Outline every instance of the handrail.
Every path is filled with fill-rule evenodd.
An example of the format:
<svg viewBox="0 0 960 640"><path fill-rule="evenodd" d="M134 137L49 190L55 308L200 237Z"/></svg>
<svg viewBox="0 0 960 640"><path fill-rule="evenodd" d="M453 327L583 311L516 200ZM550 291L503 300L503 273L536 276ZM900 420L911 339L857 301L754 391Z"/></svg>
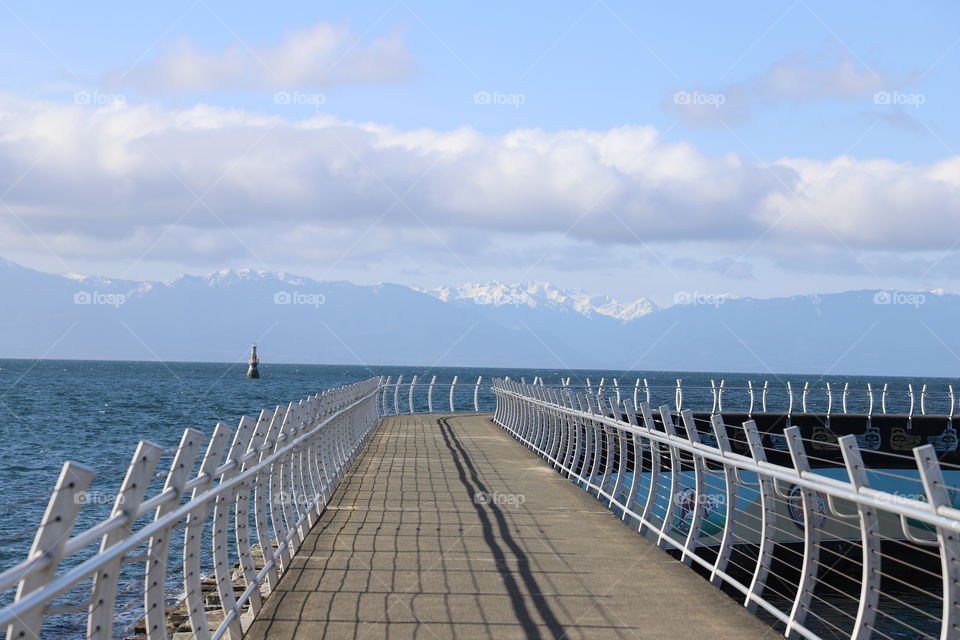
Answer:
<svg viewBox="0 0 960 640"><path fill-rule="evenodd" d="M840 403L835 401L837 394L832 382L819 383L782 381L780 391L768 380L757 386L751 379L737 385L722 379L697 384L678 379L671 383L664 382L652 383L646 378L637 378L632 382L619 378L602 378L594 385L589 377L578 383L568 376L549 381L536 375L530 386L565 389L589 394L597 398L615 398L619 404L625 396L632 396L637 407L642 396L649 403L653 404L655 396L669 401L677 414L687 408L711 413L738 412L753 414L758 404L762 413L784 413L794 416L804 414L874 416L873 384L869 382L861 392L851 388L849 382L844 384ZM386 377L382 387L381 409L384 415L432 412L448 405L451 412L493 410L496 400L491 381L479 376L474 380L458 375L444 381L435 376L415 375L411 377ZM920 415L950 417L955 404L951 384L943 389L932 390L925 384L920 396ZM898 407L904 415L912 415L916 395L910 383L898 391ZM889 383L883 385L881 413L888 414L893 410L894 391ZM802 385L799 393L795 388L796 383ZM521 377L520 384L527 384L526 379Z"/></svg>
<svg viewBox="0 0 960 640"><path fill-rule="evenodd" d="M884 570L882 541L896 540L937 551L944 564L944 603L959 601L960 518L933 446L914 448L919 493L903 497L870 485L855 435L838 438L840 477L811 469L798 426L790 426L780 437L789 448L791 467L765 455L775 445L748 420L741 431L749 447L732 447L734 428L721 418L739 388L722 381L709 387L661 385L674 396L674 406L651 407L654 386L643 378L631 383L612 378L580 386L567 378L554 385L537 376L532 383L457 376L446 382L427 375L369 380L318 394L241 421L235 430L218 423L204 452L204 433L188 428L175 449L140 441L109 514L72 535L95 473L82 465L65 462L26 559L0 574L0 593L18 587L13 601L0 609L0 619L9 637L37 637L50 616L86 610L86 631L89 638L112 638L118 623L115 614L132 606L116 599L133 592L143 604L148 639L167 638L165 605L174 589L185 594L184 608L197 638L240 638L282 575L381 416L436 410L473 411L495 407L495 422L664 547L676 549L686 563L703 566L716 584L725 583L743 594L745 606L763 609L785 624L790 635L814 638L807 615L816 616L817 556L834 523L842 523L863 548L863 588L856 591L868 604L854 607L859 638L878 621L871 594L880 586L873 574ZM697 537L710 519L695 506L676 529L679 491L696 505L716 492L720 482L723 495L735 503L725 514L715 559L697 552L708 543ZM778 543L785 541L804 545L802 579L788 598L768 598L764 593ZM733 548L756 545L755 570L739 576L733 564L741 560ZM783 538L784 504L801 516L800 531ZM204 604L209 597L219 598L220 623L209 624ZM943 625L960 621L960 613L944 604ZM213 550L201 548L202 530L213 531ZM921 416L930 409L926 387L920 393ZM215 574L203 579L200 566L213 562ZM168 472L155 474L159 461L172 458ZM812 387L805 385L801 403L806 410ZM755 496L755 505L739 509L744 496ZM768 383L763 383L761 403L766 412ZM883 532L880 541L871 523L876 519ZM163 486L150 491L153 479L163 479ZM182 528L184 541L172 540ZM813 524L821 517L829 526Z"/></svg>
<svg viewBox="0 0 960 640"><path fill-rule="evenodd" d="M891 637L891 628L906 629L912 637L956 638L960 592L960 510L956 509L933 445L914 448L914 470L903 470L899 481L920 484L919 494L905 495L869 485L884 472L865 467L856 435L841 436L837 444L843 456L835 474L812 468L797 425L784 430L792 466L767 460L765 437L749 419L741 427L725 424L720 414L705 422L688 410L682 411L684 434L679 433L671 409L664 405L657 414L646 402L635 409L630 399L595 412L591 392L544 395L537 386L499 379L492 384L498 401L494 421L563 475L576 483L663 548L675 550L686 564L695 563L706 569L714 585L726 584L742 595L742 602L749 610L763 609L784 625L786 637L820 638L826 625L854 638ZM941 616L929 615L919 622L889 604L906 601L880 582L903 566L918 567L902 583L934 602L940 592ZM915 584L923 572L939 578L912 554L936 554L942 567L938 586L929 589ZM848 544L844 562L860 566L843 570L846 582L831 583L840 551L830 545ZM848 599L846 629L826 620L825 610ZM735 436L749 443L748 454L733 452L727 439ZM712 546L717 553L696 553L701 546ZM755 551L730 553L736 547ZM581 441L594 443L577 449Z"/></svg>
<svg viewBox="0 0 960 640"><path fill-rule="evenodd" d="M27 559L0 574L0 592L20 583L14 602L0 609L0 623L7 628L7 638L39 636L46 616L77 609L88 609L87 637L110 638L114 635L113 605L104 613L102 602L114 603L121 588L115 576L123 566L154 567L162 558L164 575L170 551L181 553L183 567L199 570L196 542L177 548L170 544L171 532L182 526L187 540L199 540L198 527L211 527L211 514L217 520L213 560L229 580L231 570L221 565L227 557L227 545L245 568L258 563L250 544L250 515L256 521L256 541L264 559L259 571L242 572L243 598L234 599L232 584L217 583L224 620L211 629L202 607L190 616L197 638L239 638L259 607L261 591L269 591L290 564L285 560L296 552L308 527L324 508L346 469L380 418L377 403L381 379L373 379L325 392L262 414L259 422L243 417L228 450L231 428L218 424L199 471L189 479L204 434L189 428L185 431L163 490L146 499L145 492L162 449L144 441L138 448L110 516L69 538L94 473L81 465L65 463ZM54 601L87 582L93 576L96 598L89 596L78 605L54 605ZM151 584L149 571L144 588L149 622L150 602L164 602L167 584ZM56 574L63 562L96 542L103 542L99 552ZM183 585L188 601L204 598L195 590L201 583L196 575L184 574ZM146 635L151 640L167 637L166 624L147 624ZM137 519L155 510L157 515L148 523L136 528ZM247 510L251 487L258 495L251 514ZM227 540L225 518L231 518L234 539ZM147 555L129 555L149 542ZM136 504L125 502L135 496Z"/></svg>

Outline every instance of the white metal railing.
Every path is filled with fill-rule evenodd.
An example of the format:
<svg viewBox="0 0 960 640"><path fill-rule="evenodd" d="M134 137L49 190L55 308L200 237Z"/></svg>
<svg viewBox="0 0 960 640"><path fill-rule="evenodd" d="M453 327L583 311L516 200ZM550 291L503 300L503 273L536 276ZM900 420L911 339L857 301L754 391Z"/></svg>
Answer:
<svg viewBox="0 0 960 640"><path fill-rule="evenodd" d="M186 617L196 638L239 638L281 576L341 480L342 475L377 423L379 378L328 391L261 414L257 420L244 416L235 430L218 423L201 457L204 433L187 428L174 452L150 442L141 440L116 495L109 516L77 533L72 533L95 473L88 467L70 461L64 464L26 560L0 574L0 594L16 587L14 600L0 610L0 620L10 638L36 638L44 634L63 635L64 629L50 629L58 615L84 615L88 638L111 638L124 630L116 628L120 597L133 593L130 602L142 604L142 624L149 639L167 638L172 575L178 574ZM210 593L214 593L221 619L212 626L208 617ZM173 453L168 472L155 474L157 464L166 453ZM202 560L213 565L212 576L205 579L201 574ZM147 493L155 477L163 486L152 496Z"/></svg>
<svg viewBox="0 0 960 640"><path fill-rule="evenodd" d="M381 415L398 415L406 413L424 413L492 410L495 400L489 385L484 383L484 376L478 376L475 381L461 380L461 376L455 374L450 381L441 381L434 375L427 379L415 375L405 380L404 375L398 375L395 380L392 376L387 376L381 386L379 405Z"/></svg>
<svg viewBox="0 0 960 640"><path fill-rule="evenodd" d="M714 585L734 590L748 609L762 612L789 637L960 638L960 511L955 508L957 468L942 466L932 445L915 447L912 456L863 452L852 434L827 444L802 437L798 426L785 429L786 447L779 448L749 420L740 425L727 425L720 414L701 420L688 410L677 413L664 404L655 413L645 401L636 407L632 398L598 400L593 393L496 379L492 388L498 399L494 421L559 472L589 492L664 549L673 549L686 565L699 565ZM817 455L827 445L838 448L842 462L832 465ZM876 462L867 467L864 456ZM916 491L902 490L914 483Z"/></svg>
<svg viewBox="0 0 960 640"><path fill-rule="evenodd" d="M169 606L183 593L182 616L198 638L239 638L279 579L381 415L428 411L477 411L495 408L497 422L660 544L678 550L686 563L703 566L716 584L725 583L742 592L746 603L785 623L789 634L817 638L817 626L844 626L821 615L823 606L838 606L850 617L851 637L862 637L883 624L884 605L903 598L901 592L880 589L890 566L903 560L884 546L907 545L932 557L936 570L908 565L920 575L933 575L944 584L933 597L954 604L960 572L959 526L953 499L960 491L930 446L915 448L913 472L899 479L919 485L911 498L875 488L878 470L866 470L856 436L826 442L804 439L796 426L779 435L759 433L751 421L736 427L722 423L724 383L712 385L712 418L695 417L685 406L711 407L711 397L676 382L673 408L650 409L654 385L638 381L622 388L617 380L573 385L570 377L556 383L454 378L448 381L429 379L375 378L242 419L235 430L218 423L203 453L204 434L187 428L177 447L169 450L142 440L104 517L92 516L85 497L94 480L93 470L73 462L64 464L39 526L25 529L7 538L35 537L27 559L0 574L0 620L11 638L37 636L43 628L60 636L58 621L67 616L91 638L115 638L127 621L142 625L148 638L165 638L170 627ZM822 576L838 568L822 559L837 556L836 543L852 545L861 558L841 557L867 578L830 596L822 591L836 586ZM815 465L823 447L834 447L841 463L833 476ZM957 605L945 606L935 621L952 638ZM793 544L794 576L784 575L781 547ZM223 618L214 625L207 620L212 606ZM169 471L155 471L169 457Z"/></svg>
<svg viewBox="0 0 960 640"><path fill-rule="evenodd" d="M852 388L849 383L771 382L767 380L760 382L748 381L732 384L723 379L696 384L677 379L669 384L663 382L655 383L646 378L624 380L616 377L599 379L563 377L550 381L536 375L531 381L532 385L564 388L574 392L592 394L601 403L612 397L619 403L625 398L632 398L634 405L661 403L669 398L674 410L678 412L686 408L714 413L733 410L748 413L780 413L788 415L818 413L827 415L856 414L871 416L898 413L911 417L935 414L953 417L958 404L953 384L934 389L923 383L917 390L911 382L898 388L888 383L878 384L866 383L863 389ZM490 380L479 375L474 381L458 374L447 380L438 380L438 376L386 376L381 392L380 409L383 415L447 411L451 412L493 410L495 399ZM521 377L520 382L527 385L526 379Z"/></svg>

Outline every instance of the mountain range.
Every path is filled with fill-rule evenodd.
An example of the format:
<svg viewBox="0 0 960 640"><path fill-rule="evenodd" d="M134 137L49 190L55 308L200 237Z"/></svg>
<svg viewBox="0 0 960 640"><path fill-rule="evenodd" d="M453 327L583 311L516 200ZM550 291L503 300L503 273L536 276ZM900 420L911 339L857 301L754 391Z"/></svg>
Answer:
<svg viewBox="0 0 960 640"><path fill-rule="evenodd" d="M700 371L872 375L953 376L960 368L960 296L942 291L916 292L869 290L763 299L679 292L674 305L663 308L646 299L625 302L577 290L566 290L541 282L519 284L475 283L424 290L397 284L356 285L259 270L223 270L203 276L186 275L167 282L146 282L40 272L0 259L0 357L149 360L234 361L244 358L251 342L257 342L264 362L571 368L652 371Z"/></svg>

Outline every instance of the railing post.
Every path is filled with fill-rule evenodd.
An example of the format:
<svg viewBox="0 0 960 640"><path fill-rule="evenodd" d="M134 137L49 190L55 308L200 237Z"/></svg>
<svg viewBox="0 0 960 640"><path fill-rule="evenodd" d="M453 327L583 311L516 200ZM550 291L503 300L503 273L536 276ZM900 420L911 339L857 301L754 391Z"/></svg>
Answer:
<svg viewBox="0 0 960 640"><path fill-rule="evenodd" d="M388 411L387 396L388 392L391 382L391 376L387 376L385 380L382 381L382 393L380 397L380 403L378 403L382 405L382 410L380 411L380 415L384 416L388 415Z"/></svg>
<svg viewBox="0 0 960 640"><path fill-rule="evenodd" d="M451 413L455 412L454 400L455 388L457 383L458 377L456 374L453 378L450 389L449 401L450 407L450 411Z"/></svg>
<svg viewBox="0 0 960 640"><path fill-rule="evenodd" d="M681 468L680 458L674 445L667 445L670 459L670 485L667 505L663 522L660 528L657 545L664 550L670 544L667 533L672 525L672 520L674 516L674 511L677 507L678 486L681 475ZM666 405L660 405L659 410L664 431L669 436L676 437L676 431L673 423L670 406Z"/></svg>
<svg viewBox="0 0 960 640"><path fill-rule="evenodd" d="M238 490L235 505L235 532L236 544L240 563L245 583L250 585L256 582L256 565L250 542L249 512L250 504L251 487L258 483L259 474L255 474L252 479L243 484ZM245 419L254 423L254 431L247 451L257 451L263 444L269 424L268 413L263 410L256 421L245 417L241 421ZM261 602L259 584L253 591L249 599L250 612L254 614L259 610ZM257 460L253 459L244 464L241 471L245 471L249 466L257 465ZM379 406L379 392L375 399ZM255 513L255 527L257 514ZM261 540L261 550L263 545Z"/></svg>
<svg viewBox="0 0 960 640"><path fill-rule="evenodd" d="M394 409L394 415L400 415L399 404L399 392L401 384L403 379L403 375L399 375L397 379L394 389L393 399Z"/></svg>
<svg viewBox="0 0 960 640"><path fill-rule="evenodd" d="M862 553L862 564L861 590L856 619L850 640L866 639L871 637L880 593L880 541L878 529L879 518L876 510L870 505L858 504L857 508L861 530ZM869 485L867 474L855 435L841 436L838 441L851 484L856 491Z"/></svg>
<svg viewBox="0 0 960 640"><path fill-rule="evenodd" d="M588 492L594 487L594 478L596 477L599 466L601 450L601 434L603 431L603 425L596 420L590 419L590 434L593 451L593 456L586 487ZM591 415L599 415L603 414L601 408L593 404L593 398L588 396L588 403ZM601 490L601 484L596 484L597 497L599 498Z"/></svg>
<svg viewBox="0 0 960 640"><path fill-rule="evenodd" d="M785 634L790 640L800 637L796 629L797 625L803 625L810 607L816 580L819 561L821 530L817 522L819 497L816 491L808 488L801 488L801 500L803 512L804 540L804 551L796 595L790 613ZM791 426L784 430L790 455L795 469L802 476L810 471L810 465L801 436L799 427Z"/></svg>
<svg viewBox="0 0 960 640"><path fill-rule="evenodd" d="M659 482L661 465L659 444L652 439L648 439L651 456L651 469L649 477L650 485L638 529L641 534L651 530L652 516L659 492ZM654 419L650 405L643 402L640 407L645 429L650 432L656 431Z"/></svg>
<svg viewBox="0 0 960 640"><path fill-rule="evenodd" d="M220 494L214 501L212 541L215 577L222 610L225 617L233 610L236 615L228 627L228 636L234 640L240 640L242 632L232 581L232 567L229 563L228 548L228 534L230 506L240 494L234 490L231 495ZM226 482L237 474L240 464L239 460L246 451L254 431L255 422L244 417L240 420L225 462L234 464L233 468L220 475L220 484ZM241 526L240 521L235 521L235 529Z"/></svg>
<svg viewBox="0 0 960 640"><path fill-rule="evenodd" d="M75 521L84 501L78 498L87 491L94 476L94 471L88 467L67 461L63 466L35 537L28 558L43 557L47 559L45 565L30 572L19 583L16 595L17 601L49 582L55 574ZM8 627L7 636L8 640L16 638L39 638L43 621L43 605L39 605L15 619Z"/></svg>
<svg viewBox="0 0 960 640"><path fill-rule="evenodd" d="M749 589L743 605L751 612L755 612L769 573L770 567L773 557L773 549L775 537L775 524L776 514L773 483L777 480L772 480L758 472L757 477L760 489L761 519L761 530L757 561ZM761 437L753 420L749 420L743 423L743 428L751 455L756 463L766 462L766 456Z"/></svg>
<svg viewBox="0 0 960 640"><path fill-rule="evenodd" d="M287 465L286 456L281 456L270 466L269 477L270 517L273 522L273 529L277 537L277 558L279 563L278 572L282 575L290 565L290 560L293 551L291 543L284 544L293 525L293 519L291 518L289 501L284 491L284 481L287 475ZM276 435L271 453L277 453L289 439L292 428L291 423L293 419L292 406L288 405L286 411L282 407L278 407L273 419L281 424L279 430L275 431Z"/></svg>
<svg viewBox="0 0 960 640"><path fill-rule="evenodd" d="M942 603L941 640L956 638L960 633L960 591L957 586L960 582L960 544L957 534L937 528L937 538L940 549L942 584ZM914 448L914 454L928 501L935 511L942 506L953 507L952 503L935 448L930 444Z"/></svg>
<svg viewBox="0 0 960 640"><path fill-rule="evenodd" d="M704 475L704 463L702 457L693 452L692 456L694 468L694 498L689 528L682 552L682 562L690 567L697 547L699 533L704 516L705 504L703 499L705 483ZM687 409L682 412L682 418L688 440L693 444L699 444L700 440L692 410Z"/></svg>
<svg viewBox="0 0 960 640"><path fill-rule="evenodd" d="M720 586L731 556L736 524L736 516L738 504L738 487L735 468L724 462L723 467L726 502L724 520L724 528L716 558L710 577L711 585ZM731 449L726 426L721 415L713 415L710 420L718 449L725 456L731 453Z"/></svg>
<svg viewBox="0 0 960 640"><path fill-rule="evenodd" d="M417 375L414 375L411 381L409 386L408 399L408 413L413 414L414 412L414 391L417 379Z"/></svg>
<svg viewBox="0 0 960 640"><path fill-rule="evenodd" d="M615 504L618 490L624 481L626 471L625 438L623 428L615 427L615 438L617 449L617 467L616 480L610 490L610 503ZM621 421L620 413L621 411L620 400L615 405L612 399L610 403L614 418L617 422Z"/></svg>
<svg viewBox="0 0 960 640"><path fill-rule="evenodd" d="M576 437L575 448L571 464L571 475L575 477L577 483L582 482L583 478L583 471L586 464L587 454L587 431L588 429L585 418L579 418L576 427ZM576 398L577 408L584 413L587 409L584 398L589 396L581 392L576 394Z"/></svg>
<svg viewBox="0 0 960 640"><path fill-rule="evenodd" d="M257 473L254 489L255 520L258 540L265 565L267 569L266 582L268 590L272 591L276 588L279 578L279 574L273 544L273 536L269 523L269 504L270 482L272 474L272 468L263 468ZM261 421L268 423L265 430L257 463L263 462L270 454L280 426L280 420L277 416L281 413L282 409L279 405L273 413L269 413L264 410L261 414Z"/></svg>
<svg viewBox="0 0 960 640"><path fill-rule="evenodd" d="M605 486L609 486L613 472L614 456L614 450L616 449L619 458L619 429L610 426L604 423L599 423L604 435L604 440L606 464L604 465L603 478L599 485L599 493L603 495ZM608 402L614 420L619 420L619 411L617 405L612 397L608 397ZM610 490L609 497L607 501L608 507L615 498L615 490Z"/></svg>
<svg viewBox="0 0 960 640"><path fill-rule="evenodd" d="M563 426L564 433L563 438L563 454L561 465L561 472L566 473L566 477L570 478L573 458L575 449L577 424L574 416L568 415L564 417ZM574 405L573 392L568 388L561 391L561 397L566 408L573 409Z"/></svg>
<svg viewBox="0 0 960 640"><path fill-rule="evenodd" d="M624 505L624 510L621 519L625 521L628 516L627 509L632 511L637 489L642 473L641 468L642 464L641 439L635 432L631 437L633 452L633 467L631 480ZM636 408L631 399L627 399L623 401L623 405L629 424L634 427L638 426L636 414Z"/></svg>
<svg viewBox="0 0 960 640"><path fill-rule="evenodd" d="M127 525L120 529L113 530L103 537L100 547L101 554L127 537L134 522L134 517L146 493L160 457L164 451L161 446L147 441L140 441L115 500L111 516L123 515L128 521ZM87 635L90 640L113 640L114 611L122 559L118 559L98 569L94 579L91 602L88 610Z"/></svg>
<svg viewBox="0 0 960 640"><path fill-rule="evenodd" d="M478 402L479 398L479 393L481 386L482 376L478 376L474 391L473 402L474 400L474 411L479 413L479 406Z"/></svg>
<svg viewBox="0 0 960 640"><path fill-rule="evenodd" d="M563 405L561 389L554 388L550 390L551 402L557 407L553 412L553 435L550 444L550 449L554 468L559 468L560 464L560 455L563 448L564 426L564 415L561 408Z"/></svg>
<svg viewBox="0 0 960 640"><path fill-rule="evenodd" d="M204 640L210 637L209 624L206 617L204 597L201 588L200 561L200 547L202 534L209 512L209 504L205 502L192 511L187 517L184 533L183 562L183 573L186 607L195 636L200 640ZM218 422L209 443L197 476L202 481L193 489L192 498L196 499L212 487L214 469L218 466L229 443L230 428Z"/></svg>
<svg viewBox="0 0 960 640"><path fill-rule="evenodd" d="M436 375L432 375L428 388L428 412L433 414L433 404L432 400L433 392L435 386L436 380Z"/></svg>
<svg viewBox="0 0 960 640"><path fill-rule="evenodd" d="M145 615L146 629L149 640L166 639L165 587L169 540L172 530L171 526L164 528L151 537L148 544L145 592ZM164 490L173 492L176 500L170 500L157 507L155 514L155 522L179 506L184 484L187 482L204 438L201 432L188 428L184 432L166 478Z"/></svg>

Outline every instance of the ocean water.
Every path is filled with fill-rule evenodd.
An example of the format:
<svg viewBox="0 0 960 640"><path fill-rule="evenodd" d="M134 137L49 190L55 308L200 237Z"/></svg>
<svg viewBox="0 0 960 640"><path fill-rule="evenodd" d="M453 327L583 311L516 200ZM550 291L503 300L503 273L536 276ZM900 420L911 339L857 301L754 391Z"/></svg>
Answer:
<svg viewBox="0 0 960 640"><path fill-rule="evenodd" d="M747 406L746 381L753 380L757 386L756 401L759 406L760 381L770 379L769 409L786 409L785 381L793 381L796 412L800 409L800 390L805 380L815 387L808 400L810 410L825 410L824 382L810 376L667 372L569 371L533 369L447 368L424 369L415 367L261 364L262 379L247 380L244 363L173 363L108 361L0 360L0 435L6 445L0 449L0 506L49 489L65 459L91 465L100 474L125 467L138 440L147 439L167 447L175 445L184 428L191 427L209 433L218 421L234 426L242 415L256 416L261 411L325 390L379 375L404 376L405 384L416 374L420 382L436 374L439 383L447 383L457 374L461 384L505 376L530 381L538 375L548 383L570 376L574 385L589 382L595 390L603 377L608 388L616 376L626 397L631 395L636 377L648 379L655 404L673 403L675 379L683 378L684 406L703 409L711 407L710 379L726 381L725 408ZM887 404L890 412L907 412L910 403L905 391L910 382L918 389L928 383L927 413L942 413L948 410L947 379L872 378L835 376L828 379L834 388L834 411L840 411L839 389L848 381L852 389L848 401L850 411L865 411L867 402L864 390L869 381L878 389L887 381L892 385ZM485 391L480 398L481 410L493 410L493 397ZM470 404L472 392L462 386L457 403ZM436 394L438 408L448 400L441 387ZM401 410L405 409L406 389L400 391ZM880 411L877 392L874 411Z"/></svg>
<svg viewBox="0 0 960 640"><path fill-rule="evenodd" d="M242 415L257 416L259 412L321 391L378 375L403 376L406 384L415 374L422 383L434 375L445 385L457 374L463 384L504 376L531 381L538 376L550 383L571 376L573 385L589 383L595 389L603 378L607 387L617 377L626 398L631 396L636 378L647 378L655 404L673 403L676 378L684 379L684 407L710 409L711 402L710 380L725 380L724 407L730 409L747 407L746 381L753 380L757 386L756 401L759 409L759 388L765 378L772 382L767 404L770 410L786 409L787 399L783 384L791 380L795 390L795 412L800 410L800 390L807 379L813 387L808 399L809 410L826 410L825 381L835 389L833 411L840 411L840 389L849 382L848 408L851 412L864 411L867 405L866 384L870 381L878 391L886 381L891 384L886 407L891 413L908 411L907 384L928 385L927 413L948 412L948 386L956 381L944 379L870 378L833 376L819 381L813 376L666 372L572 371L529 369L443 368L426 369L417 367L260 364L262 379L246 380L244 363L177 363L112 361L0 360L0 469L0 571L22 560L32 540L31 528L36 526L63 462L68 459L88 465L98 471L94 490L108 493L118 486L138 440L147 439L168 448L175 446L186 426L209 434L218 421L234 427ZM85 508L79 526L89 525L110 511L108 503ZM472 390L463 386L456 401L460 407L472 406ZM486 391L480 394L480 410L493 410L493 396ZM441 387L437 395L436 408L443 411L449 393ZM402 411L406 408L406 388L401 388L398 399ZM874 411L880 412L880 398L877 392Z"/></svg>

